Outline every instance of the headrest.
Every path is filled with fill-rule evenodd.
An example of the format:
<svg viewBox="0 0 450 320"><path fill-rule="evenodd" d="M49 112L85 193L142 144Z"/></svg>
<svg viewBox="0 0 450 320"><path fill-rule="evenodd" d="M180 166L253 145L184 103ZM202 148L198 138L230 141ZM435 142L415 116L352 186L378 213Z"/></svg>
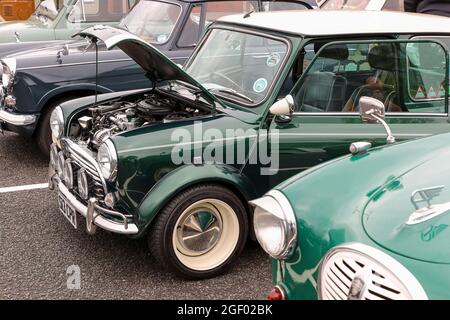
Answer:
<svg viewBox="0 0 450 320"><path fill-rule="evenodd" d="M368 56L368 61L370 66L375 69L380 70L390 71L394 71L396 67L396 59L394 50L393 45L387 44L380 44L370 49Z"/></svg>
<svg viewBox="0 0 450 320"><path fill-rule="evenodd" d="M344 60L348 59L349 55L349 51L346 45L342 44L333 44L335 45L330 45L326 47L321 51L320 56L320 57L332 59L337 60ZM314 46L314 50L316 54L320 51L319 50L327 43L315 43Z"/></svg>

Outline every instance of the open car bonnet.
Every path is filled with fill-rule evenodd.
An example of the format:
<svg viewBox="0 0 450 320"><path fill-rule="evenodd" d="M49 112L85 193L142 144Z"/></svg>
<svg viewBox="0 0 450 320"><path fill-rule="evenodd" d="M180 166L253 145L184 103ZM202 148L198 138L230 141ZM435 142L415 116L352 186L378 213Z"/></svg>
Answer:
<svg viewBox="0 0 450 320"><path fill-rule="evenodd" d="M72 37L79 36L97 39L101 40L109 50L117 46L129 56L145 70L148 78L155 83L170 80L175 80L187 83L197 88L214 104L218 102L217 98L213 95L199 83L184 71L156 48L135 35L125 30L103 25L99 25L85 29Z"/></svg>

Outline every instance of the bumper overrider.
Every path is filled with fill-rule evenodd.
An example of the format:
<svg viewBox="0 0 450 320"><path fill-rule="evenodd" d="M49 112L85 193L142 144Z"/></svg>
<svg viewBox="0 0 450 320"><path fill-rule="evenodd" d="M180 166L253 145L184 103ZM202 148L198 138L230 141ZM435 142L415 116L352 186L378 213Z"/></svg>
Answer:
<svg viewBox="0 0 450 320"><path fill-rule="evenodd" d="M76 212L86 218L86 230L92 235L95 231L96 227L115 233L131 235L137 234L139 230L132 220L132 216L124 214L115 210L106 208L105 202L105 198L108 194L108 187L101 173L95 158L85 149L68 139L63 138L60 142L61 149L54 143L51 148L51 158L49 168L49 188L52 190L57 189L60 197L63 197L73 208ZM76 180L81 179L87 182L85 186L85 192L81 191Z"/></svg>

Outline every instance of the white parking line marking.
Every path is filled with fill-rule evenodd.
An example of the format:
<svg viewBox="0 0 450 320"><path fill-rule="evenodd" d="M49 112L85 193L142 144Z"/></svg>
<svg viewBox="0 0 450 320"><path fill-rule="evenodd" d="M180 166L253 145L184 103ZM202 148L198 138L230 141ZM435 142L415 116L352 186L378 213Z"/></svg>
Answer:
<svg viewBox="0 0 450 320"><path fill-rule="evenodd" d="M5 193L9 193L21 191L35 190L39 189L43 189L48 188L48 183L44 183L40 184L28 185L21 186L17 186L0 188L0 194Z"/></svg>

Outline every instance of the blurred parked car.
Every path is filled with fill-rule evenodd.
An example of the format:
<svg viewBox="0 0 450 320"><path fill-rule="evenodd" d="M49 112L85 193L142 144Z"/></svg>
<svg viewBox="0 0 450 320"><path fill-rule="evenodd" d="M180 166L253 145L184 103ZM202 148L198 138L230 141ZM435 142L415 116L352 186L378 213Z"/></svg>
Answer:
<svg viewBox="0 0 450 320"><path fill-rule="evenodd" d="M61 39L70 39L73 34L77 31L96 24L117 24L120 20L129 10L137 0L44 0L40 1L35 11L29 19L24 21L12 21L4 23L0 25L0 43L42 41L56 40Z"/></svg>
<svg viewBox="0 0 450 320"><path fill-rule="evenodd" d="M55 109L50 118L53 142L51 149L49 186L58 190L59 211L77 228L83 223L90 234L98 227L137 238L148 237L150 251L163 267L179 275L190 278L205 278L223 273L238 257L246 242L253 212L247 203L298 172L347 153L349 144L357 138L379 145L394 141L380 125L367 124L360 118L359 107L362 97L373 97L388 111L386 118L399 141L450 131L448 120L448 85L448 45L450 41L450 19L440 17L389 12L309 10L249 13L223 17L211 25L182 70L153 46L124 30L110 27L89 28L81 33L88 38L101 39L110 48L118 46L141 66L151 83L147 89L113 93L70 101ZM267 221L267 243L282 257L289 253L292 238L285 235L273 218ZM316 52L312 61L307 61L306 51ZM317 25L316 21L340 21ZM312 190L317 198L323 189Z"/></svg>
<svg viewBox="0 0 450 320"><path fill-rule="evenodd" d="M354 143L351 148L353 154L306 171L288 180L269 192L263 197L252 202L255 206L254 223L259 242L271 256L272 278L275 286L269 295L270 299L374 300L435 299L448 299L450 261L444 248L449 235L450 189L448 185L450 174L450 166L446 165L450 149L446 140L450 138L448 133L410 142L370 149L370 144L363 142ZM373 112L376 108L368 107L361 115L369 118L374 114L383 119L382 113Z"/></svg>
<svg viewBox="0 0 450 320"><path fill-rule="evenodd" d="M148 87L149 83L144 71L139 67L121 50L108 51L103 43L99 42L98 49L92 42L84 41L59 42L50 46L43 46L35 43L31 45L40 47L11 55L2 60L4 78L3 85L3 97L0 101L0 124L4 129L35 138L42 152L48 155L51 138L48 121L51 113L56 106L71 99L91 95L96 92L103 93ZM183 0L163 1L141 0L120 23L120 28L130 31L156 47L163 52L177 64L183 64L189 56L208 25L217 18L230 13L241 13L262 10L261 5L266 1L225 1ZM303 1L279 1L269 3L284 8L283 4L291 4L298 9L308 9L312 7ZM17 45L0 45L0 55L3 50L17 49ZM18 47L23 49L30 43L25 43ZM95 64L97 58L100 62L96 71ZM272 6L264 9L272 10Z"/></svg>

